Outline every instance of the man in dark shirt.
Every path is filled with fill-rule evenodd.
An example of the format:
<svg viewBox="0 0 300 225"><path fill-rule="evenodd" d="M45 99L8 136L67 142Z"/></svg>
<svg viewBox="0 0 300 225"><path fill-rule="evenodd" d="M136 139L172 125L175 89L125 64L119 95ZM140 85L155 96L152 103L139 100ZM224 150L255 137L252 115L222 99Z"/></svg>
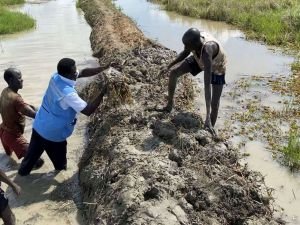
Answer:
<svg viewBox="0 0 300 225"><path fill-rule="evenodd" d="M23 88L23 81L21 72L17 69L13 68L10 68L4 71L4 78L8 85L2 92L0 98L0 112L2 119L2 123L0 126L0 138L6 154L10 156L14 151L18 159L24 158L28 148L28 144L27 140L23 136L25 125L25 116L35 118L36 111L33 106L25 103L20 94L18 94L18 90ZM41 158L36 165L36 167L40 167L44 163Z"/></svg>

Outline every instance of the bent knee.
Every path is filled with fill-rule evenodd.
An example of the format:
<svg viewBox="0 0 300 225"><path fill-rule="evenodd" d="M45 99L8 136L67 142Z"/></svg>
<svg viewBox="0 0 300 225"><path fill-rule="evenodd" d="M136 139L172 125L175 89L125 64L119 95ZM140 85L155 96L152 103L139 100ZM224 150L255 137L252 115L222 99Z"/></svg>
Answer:
<svg viewBox="0 0 300 225"><path fill-rule="evenodd" d="M181 67L176 67L170 70L170 76L169 74L170 78L175 78L176 79L182 75L186 73L179 68Z"/></svg>

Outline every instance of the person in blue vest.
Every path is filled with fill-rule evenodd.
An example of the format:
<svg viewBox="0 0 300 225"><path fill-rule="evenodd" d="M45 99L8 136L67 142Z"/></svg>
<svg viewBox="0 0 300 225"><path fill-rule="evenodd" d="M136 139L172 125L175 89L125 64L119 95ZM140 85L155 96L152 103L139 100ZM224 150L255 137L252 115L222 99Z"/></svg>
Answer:
<svg viewBox="0 0 300 225"><path fill-rule="evenodd" d="M104 87L93 101L89 103L80 98L75 88L76 79L82 77L89 77L98 74L108 68L109 65L93 68L85 68L79 73L77 72L75 60L68 58L63 58L58 63L57 68L57 72L52 75L41 105L36 115L33 125L31 138L27 153L21 163L18 173L22 176L29 175L35 164L45 150L54 166L55 170L65 170L67 166L67 160L66 156L67 150L67 143L66 139L72 134L77 119L75 114L80 113L89 116L95 111L102 101L106 91L106 84Z"/></svg>

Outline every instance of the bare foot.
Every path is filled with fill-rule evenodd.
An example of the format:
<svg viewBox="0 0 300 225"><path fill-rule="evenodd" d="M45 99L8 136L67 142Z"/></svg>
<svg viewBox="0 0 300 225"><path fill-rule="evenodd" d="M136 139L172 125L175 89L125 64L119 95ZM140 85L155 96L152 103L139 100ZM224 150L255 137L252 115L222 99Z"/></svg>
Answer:
<svg viewBox="0 0 300 225"><path fill-rule="evenodd" d="M214 138L218 136L217 135L213 127L205 126L204 129L211 133Z"/></svg>

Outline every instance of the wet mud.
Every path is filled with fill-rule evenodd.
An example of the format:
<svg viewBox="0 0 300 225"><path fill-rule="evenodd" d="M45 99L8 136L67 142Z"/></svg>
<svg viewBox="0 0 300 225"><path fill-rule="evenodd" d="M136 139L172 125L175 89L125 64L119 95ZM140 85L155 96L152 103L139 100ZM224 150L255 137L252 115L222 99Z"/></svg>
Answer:
<svg viewBox="0 0 300 225"><path fill-rule="evenodd" d="M119 224L175 224L231 225L246 224L285 224L281 219L273 217L274 210L271 190L266 187L263 176L240 164L238 152L224 140L212 137L203 127L202 115L194 107L194 95L199 92L197 85L187 77L180 79L176 93L176 107L170 114L156 112L156 108L164 105L166 101L168 76L159 74L160 69L174 57L176 53L145 38L132 21L115 8L110 1L91 0L79 2L85 12L85 16L92 28L91 41L93 50L100 63L114 62L114 67L100 75L121 76L129 87L132 100L130 104L117 106L109 104L108 98L92 117L88 127L89 140L79 165L79 177L83 195L83 213L88 224L106 225ZM92 99L99 91L102 85L101 79L88 85L84 94Z"/></svg>

